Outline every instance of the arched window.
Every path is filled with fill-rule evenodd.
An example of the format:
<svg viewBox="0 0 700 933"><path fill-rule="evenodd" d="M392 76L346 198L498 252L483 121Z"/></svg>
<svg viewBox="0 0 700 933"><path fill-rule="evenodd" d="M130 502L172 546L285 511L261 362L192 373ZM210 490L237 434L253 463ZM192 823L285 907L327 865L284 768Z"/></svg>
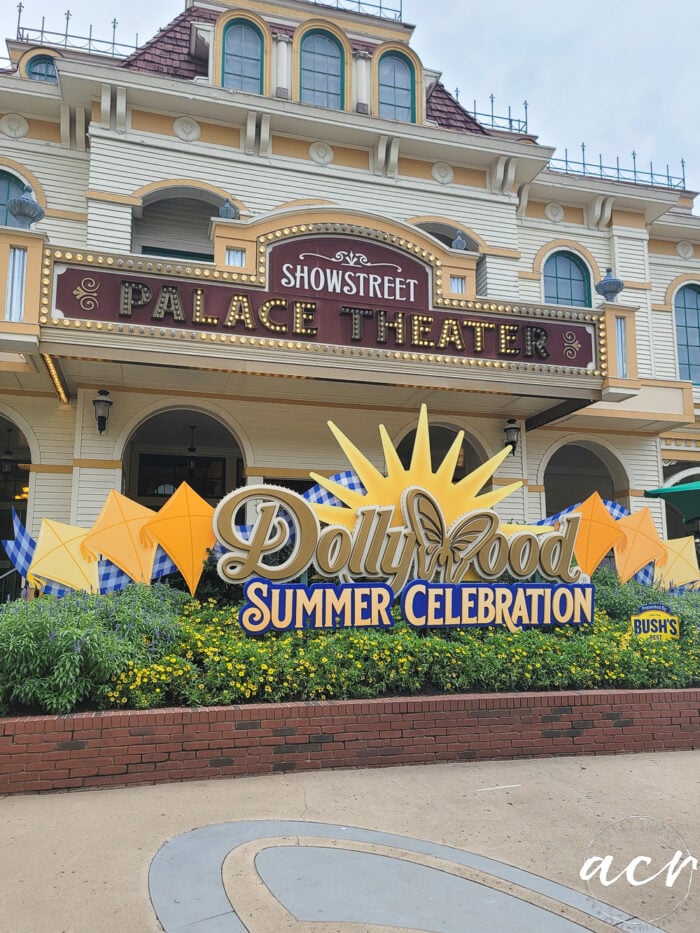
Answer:
<svg viewBox="0 0 700 933"><path fill-rule="evenodd" d="M676 328L680 378L700 385L700 285L691 284L683 287L676 293L674 306L675 310Z"/></svg>
<svg viewBox="0 0 700 933"><path fill-rule="evenodd" d="M342 50L337 40L328 33L321 31L311 31L304 36L301 43L301 64L300 97L302 102L338 110L344 109L344 64Z"/></svg>
<svg viewBox="0 0 700 933"><path fill-rule="evenodd" d="M415 122L415 85L413 65L402 55L398 53L387 53L382 56L379 63L379 116L381 117L409 122Z"/></svg>
<svg viewBox="0 0 700 933"><path fill-rule="evenodd" d="M222 82L224 87L242 91L261 94L263 90L263 38L258 28L248 21L234 20L226 26L224 37L223 73Z"/></svg>
<svg viewBox="0 0 700 933"><path fill-rule="evenodd" d="M26 71L29 78L50 83L57 83L57 74L54 60L51 56L45 55L39 55L34 57L28 62Z"/></svg>
<svg viewBox="0 0 700 933"><path fill-rule="evenodd" d="M7 206L8 201L22 194L24 190L24 183L20 181L17 177L5 171L0 171L0 225L15 227L19 226L18 222L10 213Z"/></svg>
<svg viewBox="0 0 700 933"><path fill-rule="evenodd" d="M584 307L591 307L591 293L589 272L583 261L573 253L563 251L552 254L546 261L544 267L544 301L548 303Z"/></svg>

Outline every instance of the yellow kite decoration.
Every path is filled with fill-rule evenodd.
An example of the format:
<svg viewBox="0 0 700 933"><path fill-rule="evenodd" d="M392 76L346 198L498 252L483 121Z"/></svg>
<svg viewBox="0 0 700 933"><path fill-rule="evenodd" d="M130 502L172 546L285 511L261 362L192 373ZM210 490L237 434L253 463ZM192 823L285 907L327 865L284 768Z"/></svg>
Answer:
<svg viewBox="0 0 700 933"><path fill-rule="evenodd" d="M623 539L623 532L618 523L611 516L598 493L594 492L571 513L582 515L574 550L576 560L583 573L591 575L611 548Z"/></svg>
<svg viewBox="0 0 700 933"><path fill-rule="evenodd" d="M27 573L27 578L32 585L42 589L44 581L51 580L70 588L92 592L99 592L98 565L96 561L86 559L82 551L82 545L89 530L43 518L32 562Z"/></svg>
<svg viewBox="0 0 700 933"><path fill-rule="evenodd" d="M86 535L82 548L85 558L95 560L99 555L108 559L137 582L150 584L157 543L153 541L144 544L142 533L144 525L157 513L112 490L92 528Z"/></svg>
<svg viewBox="0 0 700 933"><path fill-rule="evenodd" d="M663 561L657 560L655 567L654 585L667 589L674 587L685 586L700 580L700 569L698 565L694 536L688 536L663 542L666 557Z"/></svg>
<svg viewBox="0 0 700 933"><path fill-rule="evenodd" d="M649 508L644 508L617 521L616 525L623 537L614 547L615 561L617 570L621 583L626 583L640 570L652 561L661 560L666 556L664 542L660 539Z"/></svg>
<svg viewBox="0 0 700 933"><path fill-rule="evenodd" d="M143 527L144 540L158 543L177 566L186 582L191 594L193 596L202 574L208 550L214 547L216 539L213 529L213 508L187 484L183 482L160 511L147 521Z"/></svg>

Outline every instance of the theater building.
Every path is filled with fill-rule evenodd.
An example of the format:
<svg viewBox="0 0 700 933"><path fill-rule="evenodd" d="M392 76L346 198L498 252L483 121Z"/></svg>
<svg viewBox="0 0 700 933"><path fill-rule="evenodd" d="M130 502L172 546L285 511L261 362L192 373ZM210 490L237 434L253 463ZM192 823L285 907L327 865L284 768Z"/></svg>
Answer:
<svg viewBox="0 0 700 933"><path fill-rule="evenodd" d="M428 403L436 464L458 430L467 432L457 470L466 472L502 447L508 419L520 429L519 442L493 483L526 482L498 508L505 520L536 521L597 491L633 509L649 504L662 531L667 521L661 501L640 498L672 477L700 477L700 433L695 428L700 378L700 219L692 214L693 194L674 178L610 176L553 163L555 149L512 120L504 130L467 112L411 48L412 27L384 5L372 14L299 0L245 0L241 3L188 1L185 9L143 46L119 57L117 47L72 49L70 39L22 28L8 43L10 66L0 74L0 444L0 506L4 538L13 504L35 534L43 516L89 528L112 487L156 509L184 479L212 503L237 486L265 480L304 489L311 469L330 475L349 466L326 424L331 418L379 468L384 462L377 425L383 423L401 454L409 457L420 404ZM617 298L595 292L609 267L625 286Z"/></svg>

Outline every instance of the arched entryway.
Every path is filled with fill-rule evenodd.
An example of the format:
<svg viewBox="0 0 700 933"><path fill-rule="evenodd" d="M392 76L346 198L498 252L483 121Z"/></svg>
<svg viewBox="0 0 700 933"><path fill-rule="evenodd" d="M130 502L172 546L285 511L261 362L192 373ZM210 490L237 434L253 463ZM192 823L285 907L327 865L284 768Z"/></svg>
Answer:
<svg viewBox="0 0 700 933"><path fill-rule="evenodd" d="M629 484L620 465L608 451L591 444L566 443L554 453L547 464L544 475L544 480L547 516L555 515L572 505L582 502L594 492L598 492L602 499L615 500L615 490L628 490ZM616 498L619 503L628 507L629 502L627 493Z"/></svg>
<svg viewBox="0 0 700 933"><path fill-rule="evenodd" d="M186 409L173 409L156 414L142 422L129 438L123 454L123 488L124 494L150 508L159 509L184 480L212 505L216 505L226 493L245 483L244 458L239 444L233 434L217 419L201 411Z"/></svg>
<svg viewBox="0 0 700 933"><path fill-rule="evenodd" d="M29 468L31 461L31 453L24 433L8 418L0 416L0 539L9 540L15 538L12 520L12 509L14 508L21 522L26 526L26 519L29 494ZM2 548L0 550L0 602L16 598L19 594L21 583L18 573L12 571L12 566Z"/></svg>
<svg viewBox="0 0 700 933"><path fill-rule="evenodd" d="M454 428L437 425L430 425L429 430L432 470L436 471L444 459L459 432ZM487 459L486 454L481 450L466 436L463 441L453 476L452 481L456 482L473 471ZM409 432L399 443L397 449L398 455L404 468L408 468L412 456L416 433L415 429ZM487 491L491 489L490 480L481 491Z"/></svg>

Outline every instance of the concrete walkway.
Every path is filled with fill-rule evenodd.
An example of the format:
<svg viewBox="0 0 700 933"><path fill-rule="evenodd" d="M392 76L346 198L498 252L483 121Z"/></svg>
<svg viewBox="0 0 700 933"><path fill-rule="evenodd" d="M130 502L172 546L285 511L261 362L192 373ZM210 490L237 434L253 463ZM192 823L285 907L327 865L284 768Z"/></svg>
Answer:
<svg viewBox="0 0 700 933"><path fill-rule="evenodd" d="M144 933L161 930L199 933L250 930L254 933L419 930L441 933L576 933L580 930L691 933L700 929L700 877L696 876L686 899L690 869L669 890L661 883L634 888L624 880L604 889L595 879L588 890L578 874L587 856L628 853L611 874L623 870L631 854L657 856L652 869L661 868L680 838L693 856L700 857L700 753L674 753L470 763L355 771L322 772L5 798L0 799L0 930L12 933Z"/></svg>

